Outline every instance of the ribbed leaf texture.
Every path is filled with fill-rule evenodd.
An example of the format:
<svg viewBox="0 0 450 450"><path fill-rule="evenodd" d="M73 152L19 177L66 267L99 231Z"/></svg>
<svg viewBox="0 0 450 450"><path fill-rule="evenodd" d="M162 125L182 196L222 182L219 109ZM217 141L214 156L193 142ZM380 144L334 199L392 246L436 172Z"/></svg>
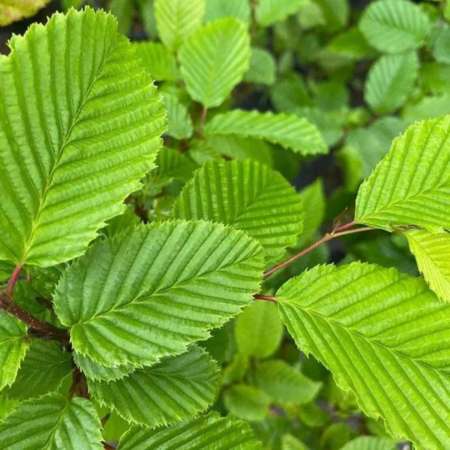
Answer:
<svg viewBox="0 0 450 450"><path fill-rule="evenodd" d="M212 413L208 415L183 421L170 427L154 429L133 427L121 437L118 450L167 450L171 449L184 450L216 450L220 449L235 450L262 450L262 445L255 438L249 424L232 417L220 417L218 413Z"/></svg>
<svg viewBox="0 0 450 450"><path fill-rule="evenodd" d="M235 110L233 111L216 115L211 122L207 123L204 131L206 136L215 135L234 135L259 138L283 146L303 155L313 155L327 153L327 147L318 129L306 119L297 116L293 114L274 114L270 112L263 113L258 111L251 111Z"/></svg>
<svg viewBox="0 0 450 450"><path fill-rule="evenodd" d="M450 201L450 141L448 137L450 133L450 116L417 123L408 128L407 132L393 141L390 151L378 165L372 174L360 187L357 198L355 218L357 222L388 230L405 225L416 225L434 232L440 231L444 228L450 229L450 216L448 212Z"/></svg>
<svg viewBox="0 0 450 450"><path fill-rule="evenodd" d="M198 30L181 48L179 54L179 59L181 66L181 74L186 84L186 88L191 98L201 103L207 108L219 106L242 79L249 67L250 55L250 40L246 25L233 18L226 18L209 23Z"/></svg>
<svg viewBox="0 0 450 450"><path fill-rule="evenodd" d="M8 25L13 22L28 17L32 16L37 13L37 11L45 6L50 0L2 0L0 7L0 26Z"/></svg>
<svg viewBox="0 0 450 450"><path fill-rule="evenodd" d="M420 271L431 288L442 301L450 302L450 234L445 232L433 234L425 230L408 230L405 234L408 240L411 252L415 255L418 266Z"/></svg>
<svg viewBox="0 0 450 450"><path fill-rule="evenodd" d="M428 288L424 280L399 273L396 269L389 269L374 265L355 263L347 266L319 266L287 282L277 293L280 316L301 350L312 354L332 372L339 387L354 393L363 412L370 417L382 417L390 434L397 438L411 440L419 449L445 448L450 440L450 425L448 419L450 412L450 365L450 306L440 301Z"/></svg>
<svg viewBox="0 0 450 450"><path fill-rule="evenodd" d="M299 11L300 9L307 1L303 0L260 0L256 9L256 19L259 24L264 27L270 26L277 22L285 20L289 16Z"/></svg>
<svg viewBox="0 0 450 450"><path fill-rule="evenodd" d="M278 315L276 305L263 301L257 301L247 308L239 316L236 321L235 328L235 339L238 350L242 353L249 356L259 358L267 358L276 352L281 342L283 335L283 326Z"/></svg>
<svg viewBox="0 0 450 450"><path fill-rule="evenodd" d="M140 187L139 180L153 165L165 125L164 109L147 74L143 70L128 41L117 33L117 24L112 15L87 9L81 12L72 10L66 15L54 14L45 27L34 23L23 37L15 35L10 42L11 54L0 59L0 188L2 199L0 206L0 259L46 267L81 255L106 220L123 212L123 199Z"/></svg>
<svg viewBox="0 0 450 450"><path fill-rule="evenodd" d="M0 390L7 386L11 385L15 379L21 363L29 347L29 342L27 338L27 327L20 321L5 311L0 311Z"/></svg>
<svg viewBox="0 0 450 450"><path fill-rule="evenodd" d="M164 94L164 103L167 109L169 126L167 134L177 139L187 139L191 137L193 133L193 126L191 118L187 109L177 98L176 96L169 94Z"/></svg>
<svg viewBox="0 0 450 450"><path fill-rule="evenodd" d="M389 439L383 438L378 438L370 436L363 436L365 437L360 437L349 442L341 449L344 450L395 450L398 448L393 441Z"/></svg>
<svg viewBox="0 0 450 450"><path fill-rule="evenodd" d="M137 370L124 378L115 381L105 382L89 381L90 392L99 403L115 410L121 416L128 421L152 427L171 424L194 415L199 412L203 411L214 402L219 391L219 369L217 365L204 350L193 346L187 353L178 356L165 358L159 364Z"/></svg>
<svg viewBox="0 0 450 450"><path fill-rule="evenodd" d="M259 363L252 377L253 384L272 397L277 402L301 404L312 401L320 389L322 384L311 380L297 370L290 366L284 360L270 360Z"/></svg>
<svg viewBox="0 0 450 450"><path fill-rule="evenodd" d="M424 41L431 31L431 25L427 15L420 7L407 0L391 1L393 0L380 0L371 3L365 11L360 22L359 27L361 31L370 45L381 52L390 53L399 53L415 49L422 45Z"/></svg>
<svg viewBox="0 0 450 450"><path fill-rule="evenodd" d="M178 71L175 57L171 51L161 43L146 41L136 42L132 44L144 67L153 78L159 81L166 81L177 80L178 76Z"/></svg>
<svg viewBox="0 0 450 450"><path fill-rule="evenodd" d="M268 414L271 400L270 396L261 390L255 387L243 384L233 385L224 392L223 398L224 404L227 410L238 418L250 421L263 421Z"/></svg>
<svg viewBox="0 0 450 450"><path fill-rule="evenodd" d="M241 232L218 224L203 222L186 222L178 221L142 226L96 244L63 274L54 297L55 310L62 323L70 328L71 340L75 351L108 367L130 363L136 365L156 363L163 356L183 353L189 343L209 338L209 329L219 327L240 312L241 308L252 302L252 293L258 292L263 266L262 252L258 243Z"/></svg>
<svg viewBox="0 0 450 450"><path fill-rule="evenodd" d="M184 41L191 35L192 35L201 24L204 16L205 8L205 0L191 0L187 1L183 0L155 0L154 7L155 20L159 35L163 43L169 48L176 51Z"/></svg>
<svg viewBox="0 0 450 450"><path fill-rule="evenodd" d="M419 63L416 53L411 52L398 55L386 55L381 57L374 65L369 72L365 88L365 100L374 111L380 114L387 114L394 111L403 105L407 101L411 94L418 74Z"/></svg>
<svg viewBox="0 0 450 450"><path fill-rule="evenodd" d="M107 367L100 364L87 357L74 352L73 354L75 363L86 376L88 379L98 381L108 381L121 379L133 372L137 368L131 364L119 365L112 367Z"/></svg>
<svg viewBox="0 0 450 450"><path fill-rule="evenodd" d="M283 255L285 247L295 245L298 236L302 230L303 212L301 200L287 181L278 173L266 166L250 160L225 162L221 160L212 160L205 164L185 187L174 205L173 210L174 217L186 219L202 219L225 223L242 230L260 241L268 260L276 259Z"/></svg>
<svg viewBox="0 0 450 450"><path fill-rule="evenodd" d="M0 424L0 447L4 450L54 450L58 449L83 450L102 450L101 439L101 427L100 420L91 402L82 398L75 398L69 400L57 393L41 397L38 402L34 399L19 404L16 409Z"/></svg>
<svg viewBox="0 0 450 450"><path fill-rule="evenodd" d="M251 16L251 8L249 0L206 0L205 22L208 22L228 17L233 17L245 23L249 23Z"/></svg>
<svg viewBox="0 0 450 450"><path fill-rule="evenodd" d="M313 183L302 190L299 194L302 200L304 212L303 231L301 235L301 244L305 245L316 233L319 228L322 224L325 215L326 201L322 179L318 179Z"/></svg>
<svg viewBox="0 0 450 450"><path fill-rule="evenodd" d="M72 371L71 357L70 353L64 353L59 342L51 341L46 341L37 339L32 341L29 349L21 365L14 383L10 388L2 392L2 394L12 398L18 398L27 399L40 396L49 392L57 390L61 384L64 378L68 376Z"/></svg>

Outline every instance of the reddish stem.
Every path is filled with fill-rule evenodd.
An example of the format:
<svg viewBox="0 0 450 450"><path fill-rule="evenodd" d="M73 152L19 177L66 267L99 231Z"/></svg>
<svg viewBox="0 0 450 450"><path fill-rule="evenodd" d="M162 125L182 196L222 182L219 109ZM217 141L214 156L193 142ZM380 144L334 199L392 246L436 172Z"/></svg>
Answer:
<svg viewBox="0 0 450 450"><path fill-rule="evenodd" d="M356 222L352 221L353 222L348 223L334 229L333 232L334 233L340 232L348 229L351 228L356 225Z"/></svg>
<svg viewBox="0 0 450 450"><path fill-rule="evenodd" d="M276 298L275 298L271 296L263 295L259 294L255 294L253 297L257 300L262 300L271 302L275 303L277 302Z"/></svg>
<svg viewBox="0 0 450 450"><path fill-rule="evenodd" d="M12 297L14 292L14 288L18 280L21 271L23 267L23 264L18 264L15 268L9 280L7 285L6 292L8 296Z"/></svg>
<svg viewBox="0 0 450 450"><path fill-rule="evenodd" d="M203 135L203 131L206 121L208 109L207 107L203 107L201 118L201 121L199 131L199 135L201 136Z"/></svg>

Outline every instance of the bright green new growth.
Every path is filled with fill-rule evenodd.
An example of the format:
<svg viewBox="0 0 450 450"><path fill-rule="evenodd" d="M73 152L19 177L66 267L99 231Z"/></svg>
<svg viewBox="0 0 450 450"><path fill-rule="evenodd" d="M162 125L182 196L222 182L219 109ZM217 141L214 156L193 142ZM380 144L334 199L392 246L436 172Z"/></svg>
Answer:
<svg viewBox="0 0 450 450"><path fill-rule="evenodd" d="M118 450L145 450L161 448L175 448L179 450L215 450L219 449L240 450L262 450L262 445L255 439L249 424L232 417L220 417L218 413L212 413L207 416L203 416L180 422L170 427L153 429L133 427L120 439Z"/></svg>
<svg viewBox="0 0 450 450"><path fill-rule="evenodd" d="M448 138L450 131L450 115L446 117L417 123L408 128L407 132L393 141L389 154L384 157L370 177L361 186L357 195L355 218L357 222L391 231L403 226L414 225L425 228L432 232L437 232L450 228L450 216L447 211L450 200L450 142Z"/></svg>
<svg viewBox="0 0 450 450"><path fill-rule="evenodd" d="M400 274L396 269L388 269L373 265L356 263L338 268L332 266L318 266L287 282L277 293L278 305L281 317L300 349L311 354L332 371L338 385L343 389L354 393L362 410L371 417L381 417L385 420L388 431L397 438L406 438L422 449L444 448L450 437L450 427L447 420L450 392L448 388L450 377L447 363L450 353L447 344L450 340L450 309L431 292L423 280Z"/></svg>
<svg viewBox="0 0 450 450"><path fill-rule="evenodd" d="M2 201L0 205L0 258L14 263L50 266L81 255L107 219L122 213L124 198L140 187L140 180L151 167L161 144L160 136L165 128L165 112L148 75L141 68L128 41L117 33L117 24L113 17L103 12L95 13L90 9L80 12L72 10L66 15L55 14L45 26L33 24L24 36L14 36L10 43L11 54L0 59L0 160Z"/></svg>
<svg viewBox="0 0 450 450"><path fill-rule="evenodd" d="M281 258L286 247L294 245L297 241L297 236L302 232L303 210L301 200L286 180L278 173L266 166L250 160L241 161L237 160L229 162L213 160L205 164L185 187L174 205L173 213L175 217L186 219L203 219L228 224L247 233L261 243L268 261Z"/></svg>
<svg viewBox="0 0 450 450"><path fill-rule="evenodd" d="M289 16L296 13L307 1L305 0L260 0L256 8L256 19L259 24L263 26L269 26L285 19Z"/></svg>
<svg viewBox="0 0 450 450"><path fill-rule="evenodd" d="M67 269L57 287L54 302L57 314L63 324L70 328L71 341L75 351L107 367L131 363L136 366L153 364L163 356L183 353L190 343L208 338L210 329L219 327L252 301L252 294L258 291L263 267L260 245L243 233L222 225L199 221L184 222L180 221L143 225L96 244L85 255ZM233 290L222 290L229 283L233 285Z"/></svg>
<svg viewBox="0 0 450 450"><path fill-rule="evenodd" d="M34 15L37 11L45 6L50 0L2 0L0 7L0 26L8 25L13 22L21 19L27 17Z"/></svg>
<svg viewBox="0 0 450 450"><path fill-rule="evenodd" d="M227 18L212 22L202 27L184 43L180 50L179 55L182 76L186 84L186 88L192 99L201 103L207 108L220 106L236 85L241 81L249 66L251 52L250 47L250 39L245 25L234 18Z"/></svg>
<svg viewBox="0 0 450 450"><path fill-rule="evenodd" d="M178 72L175 57L169 49L160 43L150 42L138 42L132 44L144 67L147 71L154 79L159 81L176 80L178 76Z"/></svg>
<svg viewBox="0 0 450 450"><path fill-rule="evenodd" d="M415 256L420 271L431 288L442 301L450 302L450 235L446 232L433 234L425 230L409 230L405 232L411 251Z"/></svg>

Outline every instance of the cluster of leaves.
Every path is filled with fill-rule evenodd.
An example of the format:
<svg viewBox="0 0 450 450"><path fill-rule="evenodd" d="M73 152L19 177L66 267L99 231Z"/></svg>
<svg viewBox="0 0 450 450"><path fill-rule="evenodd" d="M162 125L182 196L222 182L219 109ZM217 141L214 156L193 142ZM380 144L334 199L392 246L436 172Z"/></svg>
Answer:
<svg viewBox="0 0 450 450"><path fill-rule="evenodd" d="M9 55L0 57L0 449L42 449L118 449L267 450L393 450L400 441L409 441L418 449L444 449L450 446L450 121L450 24L450 3L377 0L360 9L351 9L348 0L114 0L106 6L111 13L68 0L61 7L68 12L54 14L45 25L34 23L23 36L12 36ZM0 7L0 25L31 14L45 3L10 0ZM309 179L318 166L323 176L297 192L291 181ZM331 251L324 243L341 237L345 250ZM147 38L130 41L121 33L135 36L143 29Z"/></svg>

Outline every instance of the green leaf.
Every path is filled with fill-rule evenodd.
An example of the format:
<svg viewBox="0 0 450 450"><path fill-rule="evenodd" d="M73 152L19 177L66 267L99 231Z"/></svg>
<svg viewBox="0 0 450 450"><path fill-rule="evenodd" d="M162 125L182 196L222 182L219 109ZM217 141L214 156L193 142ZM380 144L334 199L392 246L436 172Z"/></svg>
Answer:
<svg viewBox="0 0 450 450"><path fill-rule="evenodd" d="M341 449L344 450L396 450L395 442L389 439L379 438L374 437L370 436L363 436L365 437L360 437L349 442Z"/></svg>
<svg viewBox="0 0 450 450"><path fill-rule="evenodd" d="M131 364L119 365L112 367L107 367L102 365L83 355L74 352L73 355L75 363L86 376L88 379L96 381L108 381L121 379L134 371L137 368Z"/></svg>
<svg viewBox="0 0 450 450"><path fill-rule="evenodd" d="M277 350L281 342L283 334L283 327L277 313L277 309L275 305L269 302L263 301L256 301L249 307L237 318L235 326L235 339L239 351L249 356L260 358L266 358L274 354Z"/></svg>
<svg viewBox="0 0 450 450"><path fill-rule="evenodd" d="M318 129L305 118L300 118L292 114L275 114L268 112L233 110L234 111L216 115L213 120L206 124L204 132L206 136L217 135L235 135L263 139L290 149L303 155L314 155L327 153L327 147Z"/></svg>
<svg viewBox="0 0 450 450"><path fill-rule="evenodd" d="M152 450L173 448L179 450L216 450L220 449L235 450L262 450L261 444L255 439L249 424L232 417L221 417L215 412L206 416L202 416L180 422L170 427L153 429L133 427L121 437L118 450Z"/></svg>
<svg viewBox="0 0 450 450"><path fill-rule="evenodd" d="M249 0L206 0L205 22L208 22L228 17L233 17L247 24L250 22L251 14L251 8Z"/></svg>
<svg viewBox="0 0 450 450"><path fill-rule="evenodd" d="M201 28L180 48L179 59L181 66L181 74L186 84L186 88L191 98L203 104L205 108L218 107L228 97L235 86L241 81L249 66L251 52L249 35L245 25L234 18L227 18L211 22Z"/></svg>
<svg viewBox="0 0 450 450"><path fill-rule="evenodd" d="M382 417L385 421L388 432L398 439L407 438L423 449L444 448L450 437L450 427L447 420L449 413L450 392L446 387L450 381L448 370L450 331L450 306L438 300L422 279L400 274L397 270L359 263L344 266L319 266L287 282L277 293L278 306L281 317L300 349L307 354L311 353L333 373L337 384L342 389L354 393L363 412L370 417Z"/></svg>
<svg viewBox="0 0 450 450"><path fill-rule="evenodd" d="M336 36L327 46L327 50L333 53L356 60L373 58L377 53L369 46L359 28L353 27Z"/></svg>
<svg viewBox="0 0 450 450"><path fill-rule="evenodd" d="M15 35L10 42L11 54L0 59L0 96L3 100L0 113L0 189L3 198L0 207L0 258L19 264L50 266L81 255L108 219L124 211L123 200L132 192L140 188L139 180L153 165L165 125L165 112L148 75L143 71L128 41L117 33L117 24L112 15L87 9L81 12L72 10L66 15L55 14L45 26L34 24L23 37Z"/></svg>
<svg viewBox="0 0 450 450"><path fill-rule="evenodd" d="M139 369L124 378L114 381L104 382L89 381L90 392L99 403L113 409L127 421L145 425L153 428L158 426L171 424L193 415L204 410L214 402L219 390L219 369L217 365L204 350L193 346L187 353L178 356L166 358L156 365Z"/></svg>
<svg viewBox="0 0 450 450"><path fill-rule="evenodd" d="M30 17L36 14L38 10L42 8L48 4L50 0L2 0L0 7L0 26L5 26L20 19Z"/></svg>
<svg viewBox="0 0 450 450"><path fill-rule="evenodd" d="M263 266L262 253L259 244L241 232L214 223L177 221L143 225L115 237L95 244L89 252L66 270L57 286L54 298L55 310L62 323L70 329L71 341L75 351L108 367L130 363L137 365L156 363L163 356L183 353L190 343L209 338L209 330L221 326L252 301L253 293L258 292ZM223 285L233 287L224 291Z"/></svg>
<svg viewBox="0 0 450 450"><path fill-rule="evenodd" d="M244 81L254 83L268 85L272 85L276 79L276 63L274 58L270 52L261 48L253 47L251 51L251 56L249 69L244 76Z"/></svg>
<svg viewBox="0 0 450 450"><path fill-rule="evenodd" d="M160 43L145 41L140 42L133 42L132 46L134 47L144 67L147 71L154 79L159 81L174 80L178 80L178 72L175 58L172 52L166 47Z"/></svg>
<svg viewBox="0 0 450 450"><path fill-rule="evenodd" d="M183 0L155 0L154 7L154 11L157 29L162 42L172 50L177 50L200 26L203 20L205 9L205 0L191 0L187 1Z"/></svg>
<svg viewBox="0 0 450 450"><path fill-rule="evenodd" d="M169 126L167 134L177 139L187 139L191 137L193 133L193 126L191 118L187 109L174 95L166 94L164 96L164 103L167 109Z"/></svg>
<svg viewBox="0 0 450 450"><path fill-rule="evenodd" d="M399 53L415 49L423 45L424 41L431 32L431 25L428 17L426 13L422 11L420 7L407 0L380 0L371 3L365 11L359 25L361 31L370 45L381 52L390 53Z"/></svg>
<svg viewBox="0 0 450 450"><path fill-rule="evenodd" d="M156 177L166 179L172 181L173 179L183 181L187 181L191 178L196 167L194 163L187 157L177 150L165 147L159 152L157 159L157 164Z"/></svg>
<svg viewBox="0 0 450 450"><path fill-rule="evenodd" d="M68 400L60 394L48 394L37 401L33 399L19 404L14 412L7 416L5 420L0 423L0 448L11 450L41 450L60 449L83 450L102 450L101 437L101 427L100 420L93 405L88 400L81 398L75 398Z"/></svg>
<svg viewBox="0 0 450 450"><path fill-rule="evenodd" d="M38 339L32 341L19 370L15 381L12 386L1 393L12 398L18 398L27 399L40 396L49 392L56 391L64 380L72 371L71 357L70 353L64 353L59 342L51 341L45 341Z"/></svg>
<svg viewBox="0 0 450 450"><path fill-rule="evenodd" d="M186 219L202 219L225 223L242 230L260 241L268 260L276 259L283 255L285 247L295 245L298 235L302 230L303 211L301 200L294 190L282 176L268 167L250 160L243 161L239 160L228 162L220 160L213 160L206 163L195 175L192 181L186 185L180 196L174 204L173 213L175 217Z"/></svg>
<svg viewBox="0 0 450 450"><path fill-rule="evenodd" d="M133 0L111 0L108 6L108 10L116 17L118 24L118 31L123 34L127 34L130 30L132 24L133 6Z"/></svg>
<svg viewBox="0 0 450 450"><path fill-rule="evenodd" d="M332 31L340 30L346 26L349 19L350 12L349 9L349 0L316 0L316 3L320 5L322 11L326 21L327 30Z"/></svg>
<svg viewBox="0 0 450 450"><path fill-rule="evenodd" d="M223 397L224 404L228 411L239 418L250 421L262 421L267 415L270 402L270 397L260 389L251 386L240 384L242 385L235 385L225 391Z"/></svg>
<svg viewBox="0 0 450 450"><path fill-rule="evenodd" d="M262 390L275 400L279 402L301 404L311 402L316 395L321 387L322 383L318 382L314 382L282 360L270 360L259 363L254 373L252 379L254 385Z"/></svg>
<svg viewBox="0 0 450 450"><path fill-rule="evenodd" d="M408 239L411 252L415 255L419 269L430 287L442 301L450 302L450 235L445 232L433 234L425 230L412 230L406 230L405 234Z"/></svg>
<svg viewBox="0 0 450 450"><path fill-rule="evenodd" d="M307 3L307 0L259 0L256 9L256 20L259 25L266 27L272 25L277 22L283 21L289 16L298 12L305 3Z"/></svg>
<svg viewBox="0 0 450 450"><path fill-rule="evenodd" d="M450 43L450 26L445 25L438 30L432 44L432 53L436 61L446 64L450 64L450 49L449 51Z"/></svg>
<svg viewBox="0 0 450 450"><path fill-rule="evenodd" d="M365 88L365 99L373 111L382 114L387 114L394 111L404 105L412 93L418 73L418 59L416 53L406 53L398 55L386 55L381 57L373 66L369 72Z"/></svg>
<svg viewBox="0 0 450 450"><path fill-rule="evenodd" d="M450 217L448 213L448 207L450 200L450 142L448 138L450 131L450 115L444 118L431 120L414 124L404 134L393 141L390 151L378 165L370 177L362 185L357 196L355 218L357 222L365 224L390 231L402 225L416 225L437 233L444 228L450 229Z"/></svg>
<svg viewBox="0 0 450 450"><path fill-rule="evenodd" d="M352 431L348 425L344 423L334 423L324 430L320 438L320 450L340 450L345 444L351 440L352 435Z"/></svg>
<svg viewBox="0 0 450 450"><path fill-rule="evenodd" d="M299 107L308 106L312 106L312 101L302 78L295 73L291 73L276 83L271 89L271 101L277 111L281 112L294 113Z"/></svg>
<svg viewBox="0 0 450 450"><path fill-rule="evenodd" d="M419 121L442 117L450 114L450 93L446 94L425 96L417 103L406 105L402 112L403 119L408 123L413 123Z"/></svg>
<svg viewBox="0 0 450 450"><path fill-rule="evenodd" d="M281 450L307 450L307 447L300 441L296 438L290 434L286 434L282 436L281 441Z"/></svg>
<svg viewBox="0 0 450 450"><path fill-rule="evenodd" d="M29 341L27 338L27 329L26 325L8 313L0 310L0 390L12 384L15 379L21 363L29 347Z"/></svg>

